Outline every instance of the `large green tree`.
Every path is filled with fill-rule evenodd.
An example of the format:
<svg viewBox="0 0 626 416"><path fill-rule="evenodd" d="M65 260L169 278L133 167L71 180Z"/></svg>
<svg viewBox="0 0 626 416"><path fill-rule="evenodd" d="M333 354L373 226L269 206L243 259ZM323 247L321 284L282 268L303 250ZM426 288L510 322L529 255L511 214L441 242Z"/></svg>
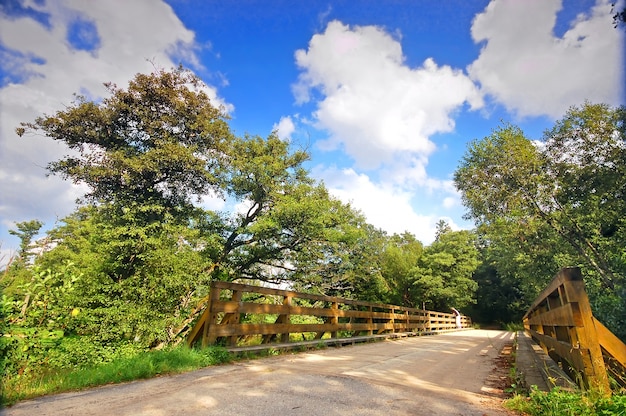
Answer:
<svg viewBox="0 0 626 416"><path fill-rule="evenodd" d="M299 283L326 292L349 291L356 280L347 260L355 258L353 244L363 240L363 217L349 206L331 197L325 188L311 180L302 165L309 155L272 134L267 139L255 136L236 137L231 134L224 114L209 98L201 81L189 71L179 68L171 71L158 70L151 74L137 74L125 90L107 83L110 96L96 103L79 96L73 104L51 116L44 116L18 127L17 134L42 133L67 145L73 153L48 165L49 172L86 185L90 188L82 206L50 233L57 246L40 260L41 266L52 268L70 261L85 273L73 286L84 325L76 326L76 331L93 335L100 327L105 342L129 338L148 346L163 345L183 335L202 307L208 284L213 279L232 281L242 279L278 283ZM195 202L208 194L226 199L226 209L218 212L203 209Z"/></svg>
<svg viewBox="0 0 626 416"><path fill-rule="evenodd" d="M416 300L424 302L429 309L443 311L452 308L463 308L474 303L477 284L472 278L474 273L480 262L477 248L475 235L470 231L453 231L449 229L444 229L430 246L426 247L414 272L414 279L413 284Z"/></svg>
<svg viewBox="0 0 626 416"><path fill-rule="evenodd" d="M505 125L495 130L492 135L471 143L455 175L455 182L468 209L468 217L474 219L487 245L492 252L501 251L501 255L492 257L499 274L517 275L523 282L522 287L533 289L542 286L536 276L542 276L545 284L561 267L579 264L584 266L587 284L599 313L607 317L624 316L623 308L616 300L623 291L626 260L624 249L624 219L626 179L625 112L624 108L612 108L606 105L586 103L579 107L574 107L545 134L541 142L532 142L515 126ZM625 325L616 323L613 327L617 331Z"/></svg>
<svg viewBox="0 0 626 416"><path fill-rule="evenodd" d="M390 303L412 307L421 307L424 299L415 292L414 282L415 278L415 271L419 261L423 254L424 250L423 244L413 235L407 232L399 235L395 234L389 238L381 255L380 263L381 273L389 288L390 295L388 300Z"/></svg>
<svg viewBox="0 0 626 416"><path fill-rule="evenodd" d="M205 93L206 86L188 70L178 68L170 71L160 69L150 74L137 74L125 90L111 83L105 84L110 94L100 102L90 101L79 95L70 106L52 115L41 116L33 122L23 122L16 130L19 135L41 133L68 146L73 152L69 155L48 165L49 172L88 186L91 191L86 195L88 201L99 203L134 204L157 204L173 212L189 206L194 197L213 191L221 192L223 186L222 171L226 148L232 136L224 113Z"/></svg>

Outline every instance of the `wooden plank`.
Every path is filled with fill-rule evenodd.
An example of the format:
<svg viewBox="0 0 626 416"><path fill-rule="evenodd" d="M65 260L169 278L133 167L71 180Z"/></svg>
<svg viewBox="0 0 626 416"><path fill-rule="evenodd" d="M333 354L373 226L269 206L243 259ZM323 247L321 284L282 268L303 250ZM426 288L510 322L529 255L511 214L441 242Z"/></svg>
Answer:
<svg viewBox="0 0 626 416"><path fill-rule="evenodd" d="M250 324L228 325L213 325L210 332L217 337L231 336L254 335L282 334L288 333L323 332L352 331L387 330L392 330L396 328L405 328L407 326L390 323L354 323L322 324L294 324L275 323L271 324Z"/></svg>
<svg viewBox="0 0 626 416"><path fill-rule="evenodd" d="M192 329L187 339L187 345L191 346L199 340L202 336L204 327L207 323L210 311L210 308L206 307L201 316Z"/></svg>
<svg viewBox="0 0 626 416"><path fill-rule="evenodd" d="M211 289L209 296L209 302L206 309L208 313L207 319L203 329L202 348L212 344L216 341L216 337L211 333L211 329L217 324L217 314L213 310L214 305L219 301L220 292L219 290Z"/></svg>
<svg viewBox="0 0 626 416"><path fill-rule="evenodd" d="M564 285L568 302L577 302L582 323L582 327L576 327L576 337L578 341L580 349L585 349L589 350L590 356L590 360L585 369L586 382L592 387L597 388L605 394L610 394L610 387L605 365L601 350L589 300L584 288L584 282L581 280L573 280Z"/></svg>
<svg viewBox="0 0 626 416"><path fill-rule="evenodd" d="M335 302L339 304L369 307L380 309L407 311L415 313L426 313L427 311L421 309L404 307L395 305L385 304L380 304L349 299L290 291L251 285L218 281L211 281L211 288L232 290L236 291L239 290L248 293L253 293L277 296L289 296L295 299L302 299L319 301L331 303Z"/></svg>
<svg viewBox="0 0 626 416"><path fill-rule="evenodd" d="M525 328L530 331L537 340L554 353L570 363L578 371L582 374L585 384L598 389L606 394L610 394L608 379L598 335L588 298L585 289L580 268L564 268L559 272L548 286L536 299L523 318ZM575 345L557 341L551 337L557 337L562 340L566 339Z"/></svg>
<svg viewBox="0 0 626 416"><path fill-rule="evenodd" d="M584 367L584 361L582 357L582 350L575 348L571 345L557 340L544 334L540 334L534 331L531 331L531 335L544 349L549 354L554 353L560 357L577 371L583 371Z"/></svg>
<svg viewBox="0 0 626 416"><path fill-rule="evenodd" d="M534 316L528 318L528 323L531 325L564 326L568 327L571 326L582 326L583 323L579 313L577 305L573 308L572 304L567 304L548 311L542 314Z"/></svg>
<svg viewBox="0 0 626 416"><path fill-rule="evenodd" d="M582 275L579 267L573 267L571 268L565 268L561 269L553 279L546 289L541 292L533 303L528 310L524 317L525 318L530 312L535 310L540 304L544 302L547 297L556 291L564 282L568 281L582 281Z"/></svg>
<svg viewBox="0 0 626 416"><path fill-rule="evenodd" d="M244 336L261 335L266 342L274 340L279 333L283 341L289 341L289 333L316 333L316 338L320 338L326 333L331 333L332 338L338 338L338 332L343 331L354 334L365 333L369 334L391 332L408 333L431 333L456 329L454 322L454 315L441 312L435 312L397 306L376 304L323 296L303 294L290 291L224 282L211 282L211 291L209 295L209 305L204 311L198 324L192 330L188 342L195 342L202 332L202 344L207 345L213 343L219 338L228 338L229 344L234 345ZM274 324L242 324L238 321L243 314L269 314L278 316ZM253 293L270 296L282 296L284 304L269 304L243 301L245 293ZM291 315L302 316L310 316L320 318L325 323L299 324L290 324ZM318 307L294 305L293 299L305 299L325 302L329 307L322 308ZM231 300L221 300L224 290L232 291ZM221 322L216 321L221 315Z"/></svg>
<svg viewBox="0 0 626 416"><path fill-rule="evenodd" d="M601 347L605 349L621 366L626 368L626 345L610 331L600 322L594 318L593 319L594 325L596 329Z"/></svg>
<svg viewBox="0 0 626 416"><path fill-rule="evenodd" d="M407 317L403 314L394 314L382 312L372 312L353 310L346 310L340 309L334 310L326 308L305 307L281 304L268 304L248 302L226 301L219 301L215 303L213 310L216 312L258 314L298 315L305 316L328 317L336 316L349 318L353 317L355 318L394 319L404 319ZM415 320L424 319L423 317L414 315L408 315Z"/></svg>

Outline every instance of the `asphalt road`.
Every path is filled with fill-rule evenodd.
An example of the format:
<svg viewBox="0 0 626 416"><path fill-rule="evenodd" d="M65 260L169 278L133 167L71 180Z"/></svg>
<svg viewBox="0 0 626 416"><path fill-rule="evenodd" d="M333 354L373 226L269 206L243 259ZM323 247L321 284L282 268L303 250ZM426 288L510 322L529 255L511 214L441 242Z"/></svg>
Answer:
<svg viewBox="0 0 626 416"><path fill-rule="evenodd" d="M512 340L513 333L491 330L468 330L432 336L418 337L271 357L203 369L189 373L91 389L85 391L60 394L22 402L1 411L0 415L12 416L33 415L68 416L134 415L149 416L182 415L260 416L271 415L378 415L453 415L472 416L511 415L502 408L502 393L494 384L496 360L504 345Z"/></svg>

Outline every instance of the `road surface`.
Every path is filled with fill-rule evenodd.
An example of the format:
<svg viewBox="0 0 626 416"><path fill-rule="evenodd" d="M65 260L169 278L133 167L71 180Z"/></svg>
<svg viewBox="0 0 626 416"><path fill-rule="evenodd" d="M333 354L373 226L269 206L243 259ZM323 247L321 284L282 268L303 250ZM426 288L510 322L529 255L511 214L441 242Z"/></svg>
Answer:
<svg viewBox="0 0 626 416"><path fill-rule="evenodd" d="M471 416L511 415L502 406L502 393L494 384L496 361L504 345L512 341L513 333L490 330L468 330L432 336L417 337L271 357L208 368L188 373L49 396L22 402L0 411L0 415L13 416L75 416L133 415L150 416L183 415L259 416L284 415L385 415L454 415Z"/></svg>

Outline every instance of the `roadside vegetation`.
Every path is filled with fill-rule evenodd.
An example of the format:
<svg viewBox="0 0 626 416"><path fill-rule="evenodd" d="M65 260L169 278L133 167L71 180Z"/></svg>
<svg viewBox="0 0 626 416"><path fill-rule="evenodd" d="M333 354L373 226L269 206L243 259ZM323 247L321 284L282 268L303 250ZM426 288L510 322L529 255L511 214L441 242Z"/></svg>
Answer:
<svg viewBox="0 0 626 416"><path fill-rule="evenodd" d="M11 405L18 401L49 394L79 390L92 387L185 372L206 367L230 362L232 358L231 354L225 349L220 347L210 347L202 349L193 349L183 346L179 346L171 349L159 351L147 351L134 354L132 356L111 358L111 361L97 365L89 365L81 366L71 369L57 369L42 373L30 373L22 377L9 377L4 384L1 405Z"/></svg>
<svg viewBox="0 0 626 416"><path fill-rule="evenodd" d="M610 397L606 397L601 395L596 392L571 392L556 388L549 392L543 392L536 389L531 390L529 395L517 394L506 402L506 407L512 410L531 416L561 416L565 415L588 416L615 416L626 415L626 395L615 394Z"/></svg>
<svg viewBox="0 0 626 416"><path fill-rule="evenodd" d="M36 219L17 223L11 233L20 239L20 248L11 259L0 259L0 366L8 402L36 394L37 388L26 386L45 377L107 367L121 360L140 361L144 358L175 353L203 309L211 280L236 281L264 285L279 285L299 291L443 311L455 307L478 323L518 322L528 306L562 266L581 266L595 316L620 338L626 340L626 216L626 178L626 109L588 103L573 108L539 141L528 139L518 127L504 123L489 136L471 143L453 178L475 230L455 230L444 220L437 222L435 240L426 246L413 233L389 234L371 225L359 211L332 196L324 186L311 178L305 167L310 155L300 145L281 140L275 133L266 137L234 135L222 110L213 105L201 80L183 67L136 75L126 88L106 83L110 96L96 103L78 95L73 103L56 113L22 123L16 130L22 141L37 133L66 145L69 155L48 165L48 172L88 188L73 213L42 232L43 223ZM209 199L220 200L221 209L207 209Z"/></svg>

